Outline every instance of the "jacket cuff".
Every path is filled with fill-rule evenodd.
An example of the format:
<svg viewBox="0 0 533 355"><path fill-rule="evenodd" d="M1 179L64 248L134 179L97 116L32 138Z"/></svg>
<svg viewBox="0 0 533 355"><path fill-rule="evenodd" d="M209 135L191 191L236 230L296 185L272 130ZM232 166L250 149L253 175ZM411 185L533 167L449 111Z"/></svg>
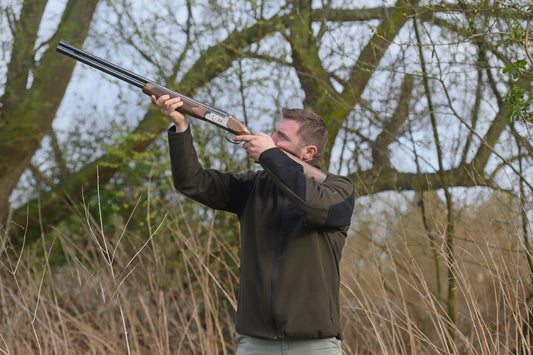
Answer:
<svg viewBox="0 0 533 355"><path fill-rule="evenodd" d="M275 179L273 180L278 180L301 199L305 200L305 188L306 184L302 166L289 157L280 148L270 148L262 153L259 158L260 163L266 171L270 173Z"/></svg>
<svg viewBox="0 0 533 355"><path fill-rule="evenodd" d="M259 158L259 162L264 166L266 165L271 170L277 172L281 171L282 169L286 169L289 165L293 165L295 167L302 166L291 159L280 149L276 147L274 147L264 151Z"/></svg>
<svg viewBox="0 0 533 355"><path fill-rule="evenodd" d="M175 127L177 126L173 125L167 130L169 140L177 141L192 140L192 136L190 128L190 125L185 131L181 132L177 132Z"/></svg>

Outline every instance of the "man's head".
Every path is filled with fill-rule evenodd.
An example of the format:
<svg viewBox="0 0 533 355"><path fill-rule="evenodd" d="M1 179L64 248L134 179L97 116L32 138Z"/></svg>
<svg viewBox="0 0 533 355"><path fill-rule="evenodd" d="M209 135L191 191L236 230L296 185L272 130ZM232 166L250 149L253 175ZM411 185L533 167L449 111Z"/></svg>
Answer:
<svg viewBox="0 0 533 355"><path fill-rule="evenodd" d="M283 116L276 126L275 132L272 138L277 146L295 155L305 161L321 158L326 146L328 138L327 126L321 117L310 111L299 109L288 109L284 108L282 111Z"/></svg>

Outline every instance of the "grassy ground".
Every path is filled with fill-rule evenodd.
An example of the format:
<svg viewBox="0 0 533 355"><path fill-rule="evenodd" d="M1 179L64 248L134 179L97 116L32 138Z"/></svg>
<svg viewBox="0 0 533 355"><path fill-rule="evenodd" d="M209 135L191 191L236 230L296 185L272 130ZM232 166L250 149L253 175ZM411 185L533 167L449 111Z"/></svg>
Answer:
<svg viewBox="0 0 533 355"><path fill-rule="evenodd" d="M64 227L45 234L39 245L26 246L15 252L3 237L0 276L0 354L233 354L235 349L233 321L236 307L238 275L238 250L233 236L219 226L221 215L214 214L200 224L200 217L183 219L184 211L179 207L147 217L144 231L129 226L128 220L95 220L87 214L76 227ZM431 225L424 227L416 202L401 209L376 215L362 209L356 212L341 264L342 285L341 296L344 333L343 349L346 354L530 354L531 273L518 219L512 203L500 196L475 206L457 207L455 274L450 275L444 240L446 223L442 208L437 201L427 201ZM450 276L456 279L455 322L450 322L447 284Z"/></svg>

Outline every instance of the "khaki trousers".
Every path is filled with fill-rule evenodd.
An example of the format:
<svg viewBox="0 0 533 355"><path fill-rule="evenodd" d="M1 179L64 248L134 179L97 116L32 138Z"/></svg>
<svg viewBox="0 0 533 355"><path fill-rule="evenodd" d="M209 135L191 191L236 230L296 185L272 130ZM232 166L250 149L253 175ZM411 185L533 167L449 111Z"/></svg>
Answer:
<svg viewBox="0 0 533 355"><path fill-rule="evenodd" d="M236 338L239 345L236 355L342 355L341 342L338 338L308 339L293 339L271 340L256 338L238 334Z"/></svg>

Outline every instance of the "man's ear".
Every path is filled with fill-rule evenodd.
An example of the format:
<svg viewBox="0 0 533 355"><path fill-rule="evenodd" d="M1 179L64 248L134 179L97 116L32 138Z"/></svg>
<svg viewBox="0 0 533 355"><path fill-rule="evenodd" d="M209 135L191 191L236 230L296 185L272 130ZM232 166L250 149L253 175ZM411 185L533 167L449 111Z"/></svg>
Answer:
<svg viewBox="0 0 533 355"><path fill-rule="evenodd" d="M308 161L312 160L317 152L317 147L314 145L309 145L304 147L304 153L302 159L304 161Z"/></svg>

